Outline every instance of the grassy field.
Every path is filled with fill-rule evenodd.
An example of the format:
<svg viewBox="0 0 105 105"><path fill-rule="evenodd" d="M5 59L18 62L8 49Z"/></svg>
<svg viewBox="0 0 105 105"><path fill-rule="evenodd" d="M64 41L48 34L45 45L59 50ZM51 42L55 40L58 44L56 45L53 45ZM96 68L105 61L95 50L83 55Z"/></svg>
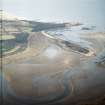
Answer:
<svg viewBox="0 0 105 105"><path fill-rule="evenodd" d="M3 53L10 50L14 48L14 46L6 45L5 46L3 45L1 46L0 47L0 51L4 52Z"/></svg>
<svg viewBox="0 0 105 105"><path fill-rule="evenodd" d="M15 36L11 35L0 35L0 40L8 40L15 39Z"/></svg>
<svg viewBox="0 0 105 105"><path fill-rule="evenodd" d="M11 35L0 35L0 42L1 40L3 41L12 40L10 39L15 39L15 36ZM7 45L2 44L2 46L0 46L0 51L5 52L10 50L14 47L9 45L5 44Z"/></svg>

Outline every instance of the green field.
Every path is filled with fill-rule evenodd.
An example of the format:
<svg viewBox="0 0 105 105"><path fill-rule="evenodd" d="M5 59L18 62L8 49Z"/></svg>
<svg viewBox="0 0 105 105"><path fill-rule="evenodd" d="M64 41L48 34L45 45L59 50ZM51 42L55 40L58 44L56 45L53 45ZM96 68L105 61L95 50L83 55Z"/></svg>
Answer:
<svg viewBox="0 0 105 105"><path fill-rule="evenodd" d="M11 35L0 35L0 40L8 40L15 39L15 36Z"/></svg>
<svg viewBox="0 0 105 105"><path fill-rule="evenodd" d="M14 48L14 46L5 45L7 46L2 45L1 47L0 45L0 52L3 51L1 52L6 52Z"/></svg>
<svg viewBox="0 0 105 105"><path fill-rule="evenodd" d="M11 35L0 35L0 42L1 40L3 41L12 40L10 39L15 39L15 36ZM0 46L0 53L1 51L4 52L8 51L14 48L14 46L6 45L2 44L2 46Z"/></svg>

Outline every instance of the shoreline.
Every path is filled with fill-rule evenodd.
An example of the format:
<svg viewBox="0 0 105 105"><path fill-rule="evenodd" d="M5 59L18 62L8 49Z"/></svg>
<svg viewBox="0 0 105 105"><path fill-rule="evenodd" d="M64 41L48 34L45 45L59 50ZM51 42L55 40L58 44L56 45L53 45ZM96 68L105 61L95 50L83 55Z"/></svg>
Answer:
<svg viewBox="0 0 105 105"><path fill-rule="evenodd" d="M39 32L35 32L30 34L32 35L29 35L28 40L27 47L23 52L19 52L15 54L3 57L4 60L6 60L2 63L6 64L8 61L11 62L17 61L22 59L27 58L34 56L36 56L39 52L40 54L40 49L45 49L41 46L40 46L42 42L41 43L38 41L37 41L38 43L33 42L36 40L48 40L45 45L42 45L46 48L47 48L47 44L49 45L53 44L57 45L57 46L62 48L63 49L68 51L68 53L70 49L71 50L75 53L79 53L84 55L86 56L90 56L94 55L94 51L90 49L87 50L90 52L86 53L84 52L85 48L82 48L80 45L79 47L77 43L77 45L70 42L65 41L58 38L55 38L51 36L43 31ZM82 50L80 51L79 51L80 49ZM80 52L82 51L83 49L83 52Z"/></svg>

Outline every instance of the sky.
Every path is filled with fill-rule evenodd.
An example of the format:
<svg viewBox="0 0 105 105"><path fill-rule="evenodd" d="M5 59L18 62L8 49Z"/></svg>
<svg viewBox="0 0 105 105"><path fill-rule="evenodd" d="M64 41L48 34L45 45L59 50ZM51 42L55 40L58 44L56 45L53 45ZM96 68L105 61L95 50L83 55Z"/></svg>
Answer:
<svg viewBox="0 0 105 105"><path fill-rule="evenodd" d="M105 0L2 0L2 7L5 11L20 17L24 17L31 20L36 20L53 21L59 20L66 21L80 21L94 23L98 22L98 24L100 24L105 25L105 21L104 23L105 17Z"/></svg>

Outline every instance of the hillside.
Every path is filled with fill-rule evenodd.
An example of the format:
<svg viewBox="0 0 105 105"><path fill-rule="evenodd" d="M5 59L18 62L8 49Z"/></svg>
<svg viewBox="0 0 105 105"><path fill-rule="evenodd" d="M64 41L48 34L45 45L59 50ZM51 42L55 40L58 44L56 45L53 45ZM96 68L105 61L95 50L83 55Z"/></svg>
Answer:
<svg viewBox="0 0 105 105"><path fill-rule="evenodd" d="M25 50L25 49L28 44L27 40L29 36L30 34L31 36L31 33L40 31L45 30L57 28L63 28L67 27L65 25L65 23L60 24L58 23L49 23L41 22L26 20L24 20L24 18L17 17L10 14L4 11L0 11L1 24L2 28L0 30L1 35L0 40L2 40L2 48L0 48L0 50L4 51L3 52L3 55L5 55L5 52L9 52L7 53L10 54L11 54ZM12 53L9 53L10 52L11 52L11 50L15 49L18 45L19 46L18 49L19 50L13 51L12 52Z"/></svg>

